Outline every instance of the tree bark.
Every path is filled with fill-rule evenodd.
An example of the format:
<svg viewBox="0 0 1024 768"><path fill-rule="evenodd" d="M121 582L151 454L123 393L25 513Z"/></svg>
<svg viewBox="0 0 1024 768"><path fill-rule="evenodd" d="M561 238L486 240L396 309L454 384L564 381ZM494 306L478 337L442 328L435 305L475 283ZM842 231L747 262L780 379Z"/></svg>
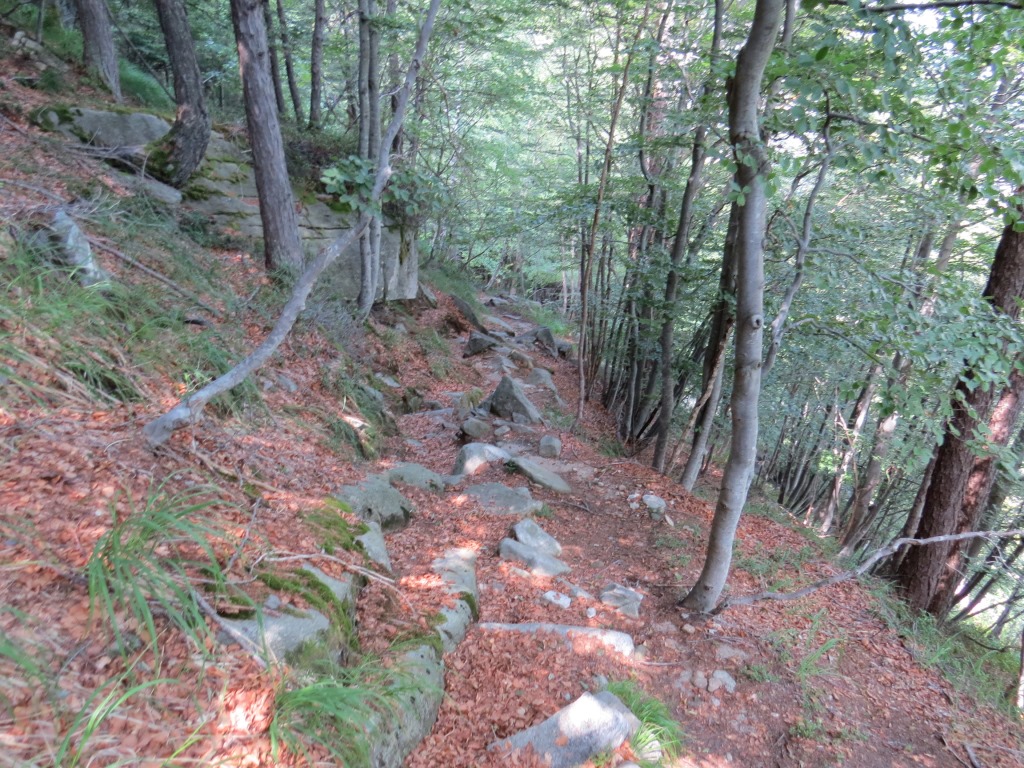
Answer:
<svg viewBox="0 0 1024 768"><path fill-rule="evenodd" d="M277 39L273 31L273 12L270 5L270 0L261 0L265 26L268 40L268 50L270 71L279 118L286 117L286 107L280 74L277 45Z"/></svg>
<svg viewBox="0 0 1024 768"><path fill-rule="evenodd" d="M310 74L311 79L310 90L310 112L308 126L310 130L319 130L321 126L322 114L323 50L326 21L325 0L315 0L314 24L311 45Z"/></svg>
<svg viewBox="0 0 1024 768"><path fill-rule="evenodd" d="M206 106L201 73L183 0L156 0L156 5L174 80L175 99L177 103L176 119L169 134L158 143L162 150L160 162L150 162L146 167L151 173L172 186L182 188L204 159L210 137L211 119Z"/></svg>
<svg viewBox="0 0 1024 768"><path fill-rule="evenodd" d="M996 466L994 448L1006 445L1021 407L1021 397L1024 393L1024 375L1016 367L1006 387L998 395L992 385L969 386L976 373L970 368L962 373L953 398L953 414L946 426L944 440L936 454L934 470L915 537L922 538L974 530L989 496ZM897 580L911 606L942 618L947 613L959 579L962 551L961 546L939 545L909 552L899 567ZM1002 233L983 295L991 301L994 311L1016 319L1020 312L1019 300L1024 298L1024 232L1015 231L1013 225L1007 225ZM973 443L979 436L979 424L987 422L986 449L980 455Z"/></svg>
<svg viewBox="0 0 1024 768"><path fill-rule="evenodd" d="M122 99L120 84L118 59L113 37L111 18L105 0L75 0L78 19L83 38L83 60L87 69L97 75L112 94L116 102L120 103Z"/></svg>
<svg viewBox="0 0 1024 768"><path fill-rule="evenodd" d="M248 356L224 374L180 402L168 412L146 424L143 431L148 443L154 447L164 444L175 431L196 422L211 399L237 386L267 361L289 334L319 276L347 248L352 244L369 222L368 216L363 215L352 229L329 244L310 263L296 282L291 295L274 327L263 342ZM420 71L441 0L431 0L399 97L396 110L385 134L382 146L390 146L404 119L409 95ZM382 150L369 199L371 203L378 201L391 173L390 153Z"/></svg>
<svg viewBox="0 0 1024 768"><path fill-rule="evenodd" d="M769 160L761 139L758 108L764 71L780 28L785 0L757 0L749 35L737 58L736 71L729 93L730 138L737 163L736 182L745 195L744 204L734 203L740 210L736 248L737 298L736 352L732 401L732 427L731 448L713 521L705 561L698 581L682 602L687 609L707 613L713 609L725 586L730 566L735 534L755 467L763 337L764 243L767 198L765 184Z"/></svg>
<svg viewBox="0 0 1024 768"><path fill-rule="evenodd" d="M304 112L301 95L298 87L288 28L288 23L283 4L283 0L277 0L276 6L279 30L289 92L294 112L296 123L300 125L304 122Z"/></svg>
<svg viewBox="0 0 1024 768"><path fill-rule="evenodd" d="M237 41L245 107L263 230L265 265L268 271L289 271L296 275L302 270L303 254L293 196L285 160L279 122L268 63L267 39L260 0L231 0L231 13Z"/></svg>

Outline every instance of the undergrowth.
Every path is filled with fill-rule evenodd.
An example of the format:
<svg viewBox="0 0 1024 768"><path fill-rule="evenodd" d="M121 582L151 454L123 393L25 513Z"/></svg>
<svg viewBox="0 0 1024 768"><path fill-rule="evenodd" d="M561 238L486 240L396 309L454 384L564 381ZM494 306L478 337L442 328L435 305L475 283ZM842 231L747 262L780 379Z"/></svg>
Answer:
<svg viewBox="0 0 1024 768"><path fill-rule="evenodd" d="M648 695L634 681L614 681L609 683L608 690L620 699L640 721L641 725L630 741L631 746L644 768L651 768L670 763L680 754L684 739L683 727L672 717L671 711L665 703Z"/></svg>

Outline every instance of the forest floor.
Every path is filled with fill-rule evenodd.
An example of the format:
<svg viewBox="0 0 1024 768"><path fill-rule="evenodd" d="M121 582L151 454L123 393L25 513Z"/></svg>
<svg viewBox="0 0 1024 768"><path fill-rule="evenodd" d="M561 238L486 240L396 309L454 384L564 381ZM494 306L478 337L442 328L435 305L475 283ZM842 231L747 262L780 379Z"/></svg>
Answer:
<svg viewBox="0 0 1024 768"><path fill-rule="evenodd" d="M159 610L151 628L124 606L114 609L131 648L119 652L90 595L88 569L97 546L117 525L161 505L193 500L204 525L229 533L215 545L228 574L257 602L268 594L250 570L272 556L320 551L306 515L342 486L406 460L448 474L460 445L458 427L447 417L414 412L401 417L376 458L358 458L339 435L336 420L356 418L346 382L367 369L397 379L400 391L447 403L456 391L491 390L497 378L490 357L460 357L468 330L450 300L376 315L365 332L346 339L343 353L314 323L304 322L257 380L259 395L241 410L205 420L156 453L145 444L140 427L174 403L187 385L160 367L175 352L152 346L155 362L132 358L132 342L71 321L49 328L33 312L57 278L48 274L29 284L14 275L12 239L0 243L6 285L0 308L0 346L6 368L0 403L0 765L278 765L302 760L275 755L268 732L286 672L265 670L238 646L218 646L210 633L199 644L172 628ZM406 761L409 766L510 765L485 751L487 744L546 718L604 678L632 681L667 705L686 733L678 766L1012 766L1024 764L1024 735L1018 722L945 679L914 637L901 628L880 588L850 581L790 603L762 602L710 618L683 614L676 603L699 572L716 494L713 475L694 497L635 458L617 455L611 418L592 402L576 435L567 431L575 409L575 368L568 360L537 359L552 370L564 405L539 388L531 392L548 425L515 436L532 451L542 433L559 436L569 495L531 489L550 512L539 522L562 543L572 582L593 595L613 581L643 593L639 618L627 618L597 600L578 599L566 610L539 599L560 582L521 574L495 553L510 521L480 511L456 487L442 493L406 490L417 506L408 527L387 537L395 570L393 586L374 581L364 592L357 615L362 652L369 656L412 627L423 627L444 599L430 571L431 560L453 545L476 550L481 622L543 621L621 629L644 650L630 658L537 635L524 637L471 628L464 642L446 657L446 695L434 730ZM71 189L102 189L104 206L128 197L117 176L93 159L67 155L22 117L46 98L14 82L13 73L3 76L0 134L3 221L17 225L79 197ZM822 541L771 505L754 503L741 522L728 595L795 587L836 572ZM253 254L228 244L202 250L203 266L241 301L215 323L183 327L197 338L237 332L247 345L263 337L271 320L250 299L273 291ZM69 352L116 361L140 397L119 401L70 376ZM162 269L162 235L144 231L111 242ZM101 251L101 265L126 286L147 284L150 278ZM735 692L701 690L686 681L722 669L736 680ZM648 492L666 499L669 521L656 522L629 502ZM472 480L526 486L526 479L493 465ZM153 542L156 557L175 553L176 543ZM629 757L628 745L601 763L611 767ZM323 570L339 575L345 566L323 562ZM509 313L505 321L527 328L522 317Z"/></svg>

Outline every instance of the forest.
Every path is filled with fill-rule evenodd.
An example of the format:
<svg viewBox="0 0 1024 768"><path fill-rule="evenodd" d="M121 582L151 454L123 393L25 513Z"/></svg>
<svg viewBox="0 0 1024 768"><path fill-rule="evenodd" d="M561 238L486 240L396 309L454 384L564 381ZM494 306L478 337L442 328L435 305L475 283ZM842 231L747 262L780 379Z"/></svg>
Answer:
<svg viewBox="0 0 1024 768"><path fill-rule="evenodd" d="M174 124L165 138L112 159L189 194L213 131L247 136L263 222L257 264L281 301L213 376L148 408L137 431L153 449L184 438L201 416L282 353L324 271L347 247L359 250L359 295L345 306L353 324L376 323L389 304L380 256L383 233L394 228L417 254L420 275L456 275L483 292L536 308L572 341L572 395L562 409L565 434L586 434L599 410L613 455L644 466L674 493L704 492L714 508L708 535L694 555L695 572L672 598L690 615L721 616L756 601L785 602L806 585L764 583L741 597L731 582L743 536L743 516L752 504L770 504L827 550L833 567L813 589L868 575L892 584L904 606L950 634L1024 660L1024 337L1024 5L1014 0L805 0L432 0L420 3L368 0L28 0L0 3L1 22L81 68L88 84L119 108L152 110ZM335 241L315 251L302 243L295 213L316 199L328 199L353 225ZM67 75L49 68L31 81L32 90L68 101ZM1015 670L1006 700L1024 710L1024 668Z"/></svg>

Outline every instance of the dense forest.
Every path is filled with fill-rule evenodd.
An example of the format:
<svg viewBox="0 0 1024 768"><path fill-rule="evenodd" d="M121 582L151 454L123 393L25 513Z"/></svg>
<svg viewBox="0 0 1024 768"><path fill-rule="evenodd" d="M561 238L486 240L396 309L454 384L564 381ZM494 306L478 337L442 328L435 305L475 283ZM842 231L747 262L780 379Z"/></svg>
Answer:
<svg viewBox="0 0 1024 768"><path fill-rule="evenodd" d="M537 303L562 315L575 343L576 430L588 403L602 408L614 424L616 449L691 492L720 469L713 523L697 581L676 597L695 614L721 611L742 512L751 497L770 499L830 546L843 577L871 572L893 582L910 608L930 614L949 632L968 631L994 646L1019 646L1024 628L1024 338L1019 319L1024 282L1024 6L1014 1L863 2L859 0L612 0L608 1L434 0L429 3L323 0L153 0L42 0L0 4L0 16L60 55L78 59L112 100L162 113L175 123L170 135L146 148L145 172L182 189L203 161L211 126L248 133L263 219L263 265L288 299L249 355L144 427L151 446L161 444L269 360L292 329L325 266L356 241L361 255L360 294L349 311L363 322L381 296L381 229L398 225L417 248L420 268L461 273L486 291ZM316 196L330 197L355 223L344 238L314 253L299 238L294 211ZM1024 707L1024 676L1012 695Z"/></svg>

